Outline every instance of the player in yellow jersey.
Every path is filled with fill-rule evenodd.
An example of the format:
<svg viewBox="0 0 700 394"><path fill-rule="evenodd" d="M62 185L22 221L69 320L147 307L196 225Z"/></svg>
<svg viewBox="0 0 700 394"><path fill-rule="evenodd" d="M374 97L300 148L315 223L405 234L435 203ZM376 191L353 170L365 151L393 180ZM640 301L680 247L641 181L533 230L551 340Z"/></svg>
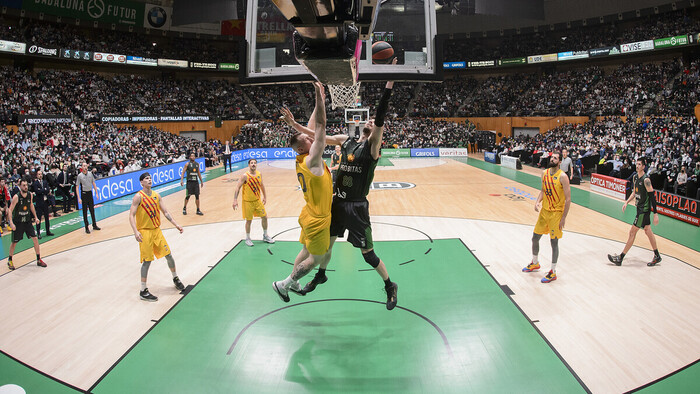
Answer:
<svg viewBox="0 0 700 394"><path fill-rule="evenodd" d="M140 175L139 179L143 189L135 195L132 202L129 219L135 238L139 242L141 267L141 284L140 299L147 301L158 301L157 297L150 293L146 285L148 271L151 263L156 258L165 257L172 274L175 287L182 292L185 288L177 275L174 260L171 255L171 251L160 229L161 219L161 212L181 233L185 230L178 225L164 205L159 194L151 189L152 181L150 174L146 172Z"/></svg>
<svg viewBox="0 0 700 394"><path fill-rule="evenodd" d="M303 295L298 280L308 274L312 269L320 264L329 248L330 242L330 233L332 190L332 176L322 156L326 143L325 89L318 81L314 85L316 95L314 120L316 133L313 139L305 134L297 133L290 138L290 145L298 154L296 161L296 175L305 199L306 204L303 208L298 220L301 227L300 242L303 246L295 261L292 273L285 280L273 282L272 287L284 302L289 302L288 290Z"/></svg>
<svg viewBox="0 0 700 394"><path fill-rule="evenodd" d="M265 208L266 200L266 191L262 180L262 176L257 169L257 159L250 159L248 162L249 171L246 172L239 178L234 195L234 199L232 207L235 211L238 206L238 197L239 193L243 188L242 199L242 211L243 217L246 221L245 225L246 235L245 245L252 247L254 244L250 238L251 224L254 216L261 217L263 232L263 241L271 244L275 242L267 233L268 222Z"/></svg>
<svg viewBox="0 0 700 394"><path fill-rule="evenodd" d="M534 231L532 239L532 246L533 260L521 271L526 272L537 271L540 267L538 259L540 237L545 234L549 234L552 248L552 260L551 269L541 281L543 283L548 283L557 279L556 268L559 252L558 241L563 235L562 231L565 225L565 221L570 207L571 199L569 177L560 169L561 153L557 151L551 154L548 168L542 175L542 189L536 201L535 210L540 212Z"/></svg>

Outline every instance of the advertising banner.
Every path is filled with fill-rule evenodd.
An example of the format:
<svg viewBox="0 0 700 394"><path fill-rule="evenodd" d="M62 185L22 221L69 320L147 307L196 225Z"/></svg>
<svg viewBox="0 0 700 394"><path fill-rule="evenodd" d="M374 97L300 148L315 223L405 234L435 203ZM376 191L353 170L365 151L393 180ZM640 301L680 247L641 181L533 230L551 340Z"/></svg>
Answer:
<svg viewBox="0 0 700 394"><path fill-rule="evenodd" d="M71 123L73 118L69 115L18 115L18 124L46 124L67 123Z"/></svg>
<svg viewBox="0 0 700 394"><path fill-rule="evenodd" d="M135 193L142 189L139 179L140 175L145 172L150 172L153 187L167 183L180 180L183 168L188 161L182 161L157 167L143 169L100 179L94 180L99 191L99 200L95 194L95 190L93 190L93 196L95 200L95 204L106 202L123 196ZM199 166L199 170L203 173L206 171L204 158L199 158L195 159Z"/></svg>
<svg viewBox="0 0 700 394"><path fill-rule="evenodd" d="M23 53L21 54L25 53L26 48L26 44L24 43L15 42L11 41L0 40L0 52Z"/></svg>
<svg viewBox="0 0 700 394"><path fill-rule="evenodd" d="M680 46L689 45L688 35L680 35L682 36L677 36L658 39L654 39L654 47L657 49L673 47Z"/></svg>
<svg viewBox="0 0 700 394"><path fill-rule="evenodd" d="M589 55L588 51L570 51L566 52L561 52L557 54L559 62L560 61L571 60L587 58L589 57Z"/></svg>
<svg viewBox="0 0 700 394"><path fill-rule="evenodd" d="M654 40L647 40L638 42L622 44L621 47L621 53L629 53L643 51L654 50Z"/></svg>
<svg viewBox="0 0 700 394"><path fill-rule="evenodd" d="M382 157L389 158L402 158L411 157L411 150L409 149L381 149L381 153Z"/></svg>
<svg viewBox="0 0 700 394"><path fill-rule="evenodd" d="M528 56L528 64L537 63L550 62L554 62L558 60L558 55L559 54L555 53L553 54L549 54L532 56Z"/></svg>
<svg viewBox="0 0 700 394"><path fill-rule="evenodd" d="M110 63L125 64L127 59L126 55L110 54L111 53L93 52L93 61Z"/></svg>
<svg viewBox="0 0 700 394"><path fill-rule="evenodd" d="M88 51L84 51L67 49L60 49L60 57L62 58L76 60L91 61L93 53Z"/></svg>
<svg viewBox="0 0 700 394"><path fill-rule="evenodd" d="M223 36L241 36L241 37L245 36L245 28L246 24L244 19L235 19L231 20L227 20L221 21L220 28L220 34Z"/></svg>
<svg viewBox="0 0 700 394"><path fill-rule="evenodd" d="M468 155L468 150L465 148L439 148L439 156L442 157L467 157Z"/></svg>
<svg viewBox="0 0 700 394"><path fill-rule="evenodd" d="M619 55L620 53L620 49L616 46L613 46L609 47L605 47L593 49L588 50L590 58L591 57L596 57L612 55Z"/></svg>
<svg viewBox="0 0 700 394"><path fill-rule="evenodd" d="M27 54L39 56L56 57L58 57L59 52L59 48L47 48L35 45L30 45L28 49L27 50Z"/></svg>
<svg viewBox="0 0 700 394"><path fill-rule="evenodd" d="M700 213L698 210L698 205L700 201L662 191L656 190L655 195L657 203L657 209L658 213L692 224L696 226L700 226Z"/></svg>
<svg viewBox="0 0 700 394"><path fill-rule="evenodd" d="M240 67L238 63L219 63L219 65L218 66L220 70L228 70L237 71L241 68Z"/></svg>
<svg viewBox="0 0 700 394"><path fill-rule="evenodd" d="M627 180L611 177L595 173L591 175L591 190L622 200L626 200L626 194Z"/></svg>
<svg viewBox="0 0 700 394"><path fill-rule="evenodd" d="M696 44L700 43L700 33L692 33L694 34L689 35L689 40L690 44Z"/></svg>
<svg viewBox="0 0 700 394"><path fill-rule="evenodd" d="M144 6L143 19L143 27L148 29L165 30L181 32L206 34L215 35L220 35L221 28L219 23L200 23L176 26L172 25L173 8L169 7L146 3ZM245 28L245 23L242 24Z"/></svg>
<svg viewBox="0 0 700 394"><path fill-rule="evenodd" d="M466 62L462 61L464 62L444 62L443 64L443 68L446 69L462 69L466 68Z"/></svg>
<svg viewBox="0 0 700 394"><path fill-rule="evenodd" d="M478 61L470 62L468 63L469 67L492 67L496 65L496 62L493 60L486 60L484 61Z"/></svg>
<svg viewBox="0 0 700 394"><path fill-rule="evenodd" d="M498 164L498 157L496 153L497 152L490 152L486 151L484 154L484 158L486 162L492 163L494 164Z"/></svg>
<svg viewBox="0 0 700 394"><path fill-rule="evenodd" d="M439 149L437 148L421 148L419 149L410 149L411 155L411 157L439 157Z"/></svg>
<svg viewBox="0 0 700 394"><path fill-rule="evenodd" d="M22 0L0 0L0 6L12 8L17 9L21 9L22 4Z"/></svg>
<svg viewBox="0 0 700 394"><path fill-rule="evenodd" d="M231 159L232 163L244 161L251 159L266 159L270 160L279 159L292 159L296 158L297 154L292 148L260 148L256 149L248 149L231 152Z"/></svg>
<svg viewBox="0 0 700 394"><path fill-rule="evenodd" d="M518 169L522 169L522 164L519 163L519 159L518 158L509 156L505 154L504 154L500 156L501 164L504 167L513 169L517 170Z"/></svg>
<svg viewBox="0 0 700 394"><path fill-rule="evenodd" d="M109 23L132 25L140 25L143 18L144 7L142 3L123 0L23 0L22 4L22 8L29 11L40 12L50 15L63 16L79 19Z"/></svg>
<svg viewBox="0 0 700 394"><path fill-rule="evenodd" d="M499 66L514 65L518 65L527 64L527 58L523 57L519 57L521 58L517 58L503 59L499 60L498 63Z"/></svg>
<svg viewBox="0 0 700 394"><path fill-rule="evenodd" d="M159 58L157 61L158 66L172 67L187 68L188 66L188 61L184 60L162 59Z"/></svg>
<svg viewBox="0 0 700 394"><path fill-rule="evenodd" d="M204 69L217 69L217 65L216 63L196 62L190 62L190 66L191 68Z"/></svg>
<svg viewBox="0 0 700 394"><path fill-rule="evenodd" d="M212 117L208 115L98 115L98 122L121 123L157 122L173 122L196 121L211 121Z"/></svg>
<svg viewBox="0 0 700 394"><path fill-rule="evenodd" d="M157 60L158 59L140 57L136 56L127 56L126 59L126 63L132 65L138 65L154 67L158 65Z"/></svg>

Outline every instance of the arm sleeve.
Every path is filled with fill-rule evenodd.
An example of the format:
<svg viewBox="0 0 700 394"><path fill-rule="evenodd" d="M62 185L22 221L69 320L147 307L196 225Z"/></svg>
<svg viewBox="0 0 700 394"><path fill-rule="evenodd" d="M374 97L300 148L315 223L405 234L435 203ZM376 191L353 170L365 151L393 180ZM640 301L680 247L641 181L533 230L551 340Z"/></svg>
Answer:
<svg viewBox="0 0 700 394"><path fill-rule="evenodd" d="M389 100L391 96L393 89L389 89L385 88L377 109L377 113L375 121L375 125L379 127L383 127L384 123L384 119L388 108Z"/></svg>
<svg viewBox="0 0 700 394"><path fill-rule="evenodd" d="M650 192L652 193L648 193L650 194L649 200L650 199L651 208L652 212L657 213L657 204L654 191Z"/></svg>

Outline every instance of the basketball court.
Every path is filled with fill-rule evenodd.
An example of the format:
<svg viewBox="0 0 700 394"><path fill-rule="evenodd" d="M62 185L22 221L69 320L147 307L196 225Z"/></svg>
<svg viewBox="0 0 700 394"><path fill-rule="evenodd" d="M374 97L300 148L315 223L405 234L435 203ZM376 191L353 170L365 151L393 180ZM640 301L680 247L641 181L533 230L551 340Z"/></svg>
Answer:
<svg viewBox="0 0 700 394"><path fill-rule="evenodd" d="M203 217L179 214L185 190L163 186L164 201L186 231L181 235L167 224L165 232L186 289L181 295L173 286L164 261L155 262L149 274L149 288L160 300L149 304L138 299L138 249L128 224L127 205L117 201L97 208L102 231L86 235L81 228L41 243L48 269L33 265L33 249L16 254L17 270L0 275L0 293L5 301L1 343L2 384L18 384L29 392L219 392L240 391L271 392L345 391L420 392L542 392L622 392L638 388L681 370L644 391L689 392L696 386L700 341L693 333L699 323L697 249L698 229L662 216L657 231L663 260L659 267L646 267L651 252L641 236L621 268L609 263L605 254L621 250L631 220L619 212L620 202L576 188L561 250L557 282L540 284L544 272L525 274L519 270L529 262L531 232L537 214L532 208L537 176L506 169L475 159L383 159L391 164L378 167L369 197L377 251L400 289L397 309L387 312L380 279L349 244L340 241L334 250L328 282L304 297L292 295L291 303L282 303L269 284L287 275L299 249L297 216L303 201L289 160L259 162L268 194L269 231L277 243L262 244L259 220L253 222L254 247L245 247L243 220L230 207L235 182L245 168L240 162L234 174L223 174L220 167L207 171L202 196ZM542 241L543 272L549 264L549 245Z"/></svg>

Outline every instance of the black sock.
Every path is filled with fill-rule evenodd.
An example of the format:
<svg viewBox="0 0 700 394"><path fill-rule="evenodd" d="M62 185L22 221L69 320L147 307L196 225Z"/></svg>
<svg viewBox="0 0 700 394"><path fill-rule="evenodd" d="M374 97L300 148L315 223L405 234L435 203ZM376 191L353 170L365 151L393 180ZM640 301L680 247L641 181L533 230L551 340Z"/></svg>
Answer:
<svg viewBox="0 0 700 394"><path fill-rule="evenodd" d="M388 288L392 286L392 282L391 282L390 278L386 278L388 279L384 280L385 284L385 287Z"/></svg>
<svg viewBox="0 0 700 394"><path fill-rule="evenodd" d="M660 255L658 249L654 249L654 253L655 257L660 257Z"/></svg>
<svg viewBox="0 0 700 394"><path fill-rule="evenodd" d="M13 258L13 257L11 254L8 258L8 261L11 262L12 262Z"/></svg>
<svg viewBox="0 0 700 394"><path fill-rule="evenodd" d="M40 261L40 255L38 254L36 256L38 261L39 259Z"/></svg>
<svg viewBox="0 0 700 394"><path fill-rule="evenodd" d="M623 258L624 260L625 254L625 253L621 253L620 256L621 261Z"/></svg>
<svg viewBox="0 0 700 394"><path fill-rule="evenodd" d="M326 269L320 268L319 267L318 272L316 275L318 275L320 277L325 275L325 273Z"/></svg>

